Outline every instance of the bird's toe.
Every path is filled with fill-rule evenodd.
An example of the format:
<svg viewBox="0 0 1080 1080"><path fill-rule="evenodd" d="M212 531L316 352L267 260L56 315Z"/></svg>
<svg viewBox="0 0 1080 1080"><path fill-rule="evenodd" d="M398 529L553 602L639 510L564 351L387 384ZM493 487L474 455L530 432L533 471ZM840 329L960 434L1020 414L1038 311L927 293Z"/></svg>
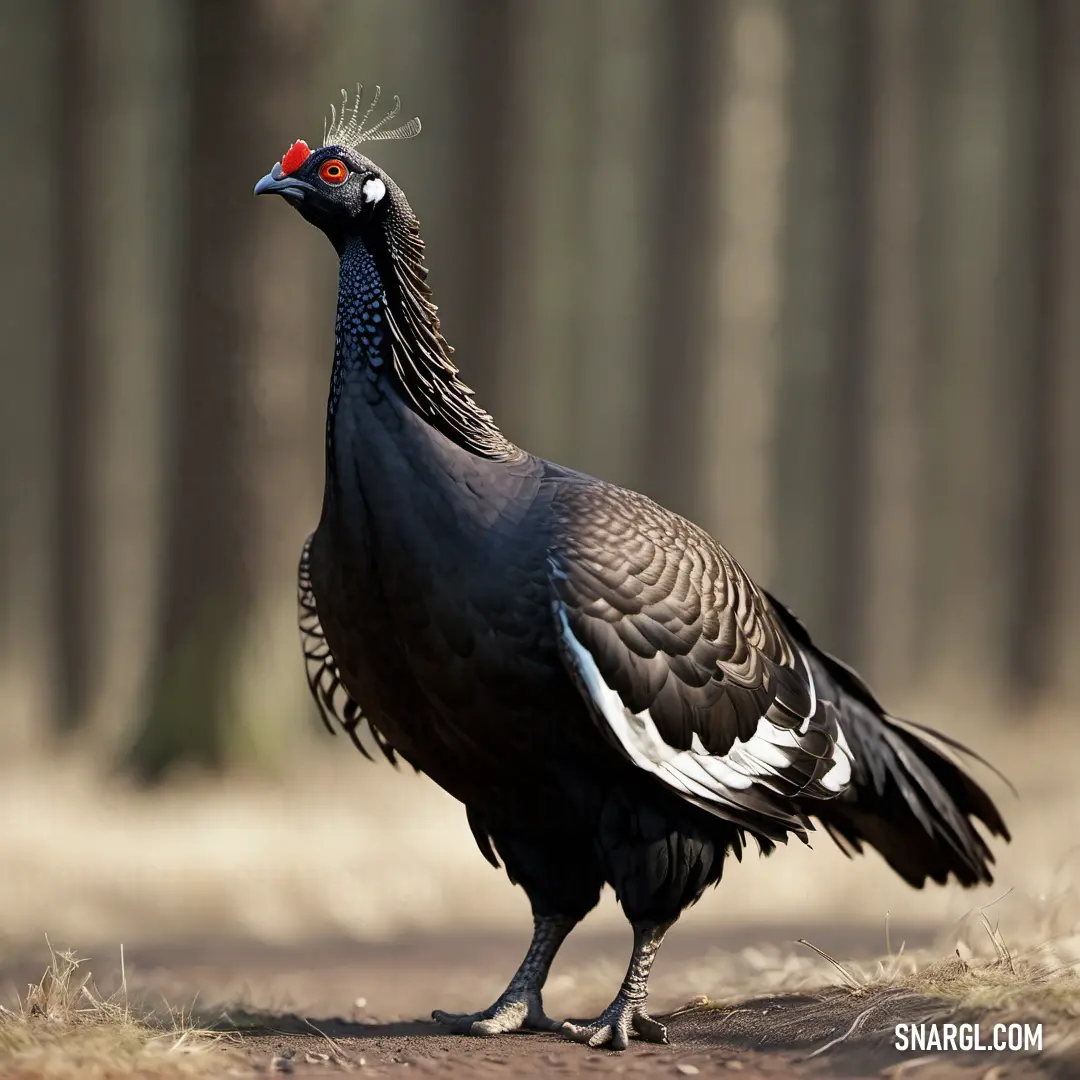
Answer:
<svg viewBox="0 0 1080 1080"><path fill-rule="evenodd" d="M541 1031L555 1031L559 1029L560 1022L547 1017L537 996L536 1001L528 996L502 999L487 1009L479 1012L460 1014L436 1010L432 1014L433 1019L449 1028L455 1033L479 1036L492 1036L520 1030Z"/></svg>
<svg viewBox="0 0 1080 1080"><path fill-rule="evenodd" d="M583 1023L565 1022L559 1029L561 1034L570 1040L585 1044L593 1048L606 1047L616 1051L626 1050L632 1029L644 1041L656 1043L668 1043L666 1027L646 1013L641 1004L626 999L620 996L594 1021Z"/></svg>
<svg viewBox="0 0 1080 1080"><path fill-rule="evenodd" d="M574 1024L567 1022L561 1025L560 1032L563 1036L573 1041L581 1043L593 1048L607 1047L616 1051L626 1050L629 1042L628 1024L617 1021L609 1023L602 1018L591 1024Z"/></svg>
<svg viewBox="0 0 1080 1080"><path fill-rule="evenodd" d="M524 1025L516 1018L506 1014L480 1019L474 1022L469 1029L469 1033L476 1036L483 1036L488 1037L518 1030Z"/></svg>
<svg viewBox="0 0 1080 1080"><path fill-rule="evenodd" d="M563 1021L549 1017L541 1011L538 1013L530 1013L526 1019L522 1026L526 1030L540 1032L557 1032L561 1030Z"/></svg>
<svg viewBox="0 0 1080 1080"><path fill-rule="evenodd" d="M495 1007L484 1014L471 1025L470 1033L479 1036L491 1036L519 1030L524 1026L528 1016L527 1003L515 1001Z"/></svg>
<svg viewBox="0 0 1080 1080"><path fill-rule="evenodd" d="M468 1013L452 1013L441 1010L434 1010L431 1015L433 1020L449 1028L452 1032L460 1034L473 1034L476 1026L491 1018L491 1013L487 1011Z"/></svg>
<svg viewBox="0 0 1080 1080"><path fill-rule="evenodd" d="M669 1042L666 1026L653 1018L643 1010L635 1015L632 1022L634 1029L642 1040L654 1043L665 1044Z"/></svg>

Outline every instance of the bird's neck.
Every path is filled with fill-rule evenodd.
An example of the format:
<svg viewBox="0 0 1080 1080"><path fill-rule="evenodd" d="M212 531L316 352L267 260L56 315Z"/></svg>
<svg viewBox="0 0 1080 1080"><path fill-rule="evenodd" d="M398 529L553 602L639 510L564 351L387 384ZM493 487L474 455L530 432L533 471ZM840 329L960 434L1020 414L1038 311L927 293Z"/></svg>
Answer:
<svg viewBox="0 0 1080 1080"><path fill-rule="evenodd" d="M333 443L336 417L346 383L356 377L366 378L373 384L381 382L391 358L391 349L385 319L385 295L374 260L362 245L358 244L342 252L339 276L338 302L335 331L335 349L327 411L327 433L328 449Z"/></svg>
<svg viewBox="0 0 1080 1080"><path fill-rule="evenodd" d="M415 266L395 263L406 256L391 251L389 258L377 258L360 239L354 239L341 250L335 352L327 414L328 452L333 448L336 414L343 405L343 388L354 379L366 380L374 394L394 394L433 427L467 452L495 460L506 460L521 454L498 429L491 417L475 403L471 390L458 378L424 282L426 274L421 255L422 245L417 242L411 254Z"/></svg>
<svg viewBox="0 0 1080 1080"><path fill-rule="evenodd" d="M537 482L531 458L508 443L491 421L464 396L450 377L423 366L414 351L422 346L408 310L395 307L395 285L385 279L382 262L358 244L342 253L335 354L328 407L325 481L322 522L361 569L378 565L415 584L454 553L445 543L447 536L467 534L472 548L490 541L492 519L502 515L505 502ZM448 402L461 406L461 419L450 411Z"/></svg>

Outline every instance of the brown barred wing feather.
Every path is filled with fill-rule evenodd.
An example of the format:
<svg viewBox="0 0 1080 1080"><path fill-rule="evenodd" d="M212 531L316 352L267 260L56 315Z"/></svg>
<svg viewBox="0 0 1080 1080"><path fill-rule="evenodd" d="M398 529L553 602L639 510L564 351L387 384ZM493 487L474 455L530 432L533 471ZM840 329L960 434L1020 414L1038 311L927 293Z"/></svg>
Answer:
<svg viewBox="0 0 1080 1080"><path fill-rule="evenodd" d="M768 601L733 558L701 529L638 494L597 482L564 484L556 498L558 521L549 560L554 612L562 657L606 736L638 766L650 772L689 801L766 836L809 828L805 815L806 802L832 799L847 787L851 767L835 707L818 699L805 656L774 615Z"/></svg>

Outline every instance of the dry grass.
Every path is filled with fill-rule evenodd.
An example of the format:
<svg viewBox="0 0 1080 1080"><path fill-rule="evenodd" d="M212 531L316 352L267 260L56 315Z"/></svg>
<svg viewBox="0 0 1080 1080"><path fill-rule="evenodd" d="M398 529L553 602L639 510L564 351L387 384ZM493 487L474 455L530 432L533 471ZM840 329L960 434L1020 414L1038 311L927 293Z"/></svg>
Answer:
<svg viewBox="0 0 1080 1080"><path fill-rule="evenodd" d="M1080 1021L1080 933L1051 938L1038 935L1039 926L1033 927L1022 944L1009 946L997 925L992 924L984 911L976 911L959 927L952 956L943 957L941 949L908 953L903 949L867 964L842 964L805 942L836 974L834 981L859 993L869 989L902 988L951 1003L960 1008L987 1011L1003 1017L1025 1014L1030 1020Z"/></svg>
<svg viewBox="0 0 1080 1080"><path fill-rule="evenodd" d="M1080 940L1050 943L1028 949L1011 951L995 931L994 936L1001 952L993 958L964 956L959 948L954 956L944 959L926 955L883 959L872 965L836 965L844 971L843 979L857 991L890 987L902 987L923 995L952 1003L961 1008L988 1012L1001 1017L1023 1016L1038 1021L1080 1021L1080 961L1065 959L1065 951L1074 952L1080 945Z"/></svg>
<svg viewBox="0 0 1080 1080"><path fill-rule="evenodd" d="M761 982L758 988L768 987L764 996L781 1003L791 994L788 1024L803 1025L816 1014L842 1015L844 1009L859 1009L857 1021L874 1012L879 1032L867 1027L859 1036L872 1038L890 1030L901 1009L916 999L923 1019L955 1022L962 1019L996 1023L1020 1022L1043 1025L1043 1054L1074 1069L1080 1065L1080 933L1038 940L1038 926L1031 927L1025 944L1011 947L984 911L976 911L958 927L952 955L945 957L941 948L910 953L902 947L885 957L866 963L841 962L804 940L807 951L804 956L757 957ZM705 1008L737 1013L754 992L745 983L737 994L693 1002L687 1009Z"/></svg>
<svg viewBox="0 0 1080 1080"><path fill-rule="evenodd" d="M250 1071L241 1057L224 1046L220 1036L193 1027L184 1014L172 1012L165 1019L133 1008L128 997L126 979L118 992L106 998L96 991L89 971L82 970L83 961L70 951L54 951L50 945L51 962L39 982L31 987L12 1009L0 1004L0 1073L8 1080L65 1080L70 1077L91 1080L140 1077L163 1078L195 1076L247 1075Z"/></svg>

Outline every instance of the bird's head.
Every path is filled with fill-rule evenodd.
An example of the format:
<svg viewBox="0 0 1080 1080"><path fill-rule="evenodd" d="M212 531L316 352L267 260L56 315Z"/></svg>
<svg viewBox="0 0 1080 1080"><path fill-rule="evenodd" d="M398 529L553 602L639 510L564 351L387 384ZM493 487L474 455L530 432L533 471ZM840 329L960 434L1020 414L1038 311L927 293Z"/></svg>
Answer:
<svg viewBox="0 0 1080 1080"><path fill-rule="evenodd" d="M302 140L295 141L278 163L255 185L254 194L279 194L295 206L304 218L324 232L340 252L353 236L363 237L375 227L385 225L388 216L407 208L399 189L385 172L358 151L357 146L366 141L410 138L420 132L420 121L415 117L398 127L387 127L400 111L400 100L396 96L394 108L382 119L368 126L368 121L380 98L379 86L363 116L359 112L362 88L358 86L355 100L350 108L344 90L340 113L334 108L320 148L313 150Z"/></svg>

